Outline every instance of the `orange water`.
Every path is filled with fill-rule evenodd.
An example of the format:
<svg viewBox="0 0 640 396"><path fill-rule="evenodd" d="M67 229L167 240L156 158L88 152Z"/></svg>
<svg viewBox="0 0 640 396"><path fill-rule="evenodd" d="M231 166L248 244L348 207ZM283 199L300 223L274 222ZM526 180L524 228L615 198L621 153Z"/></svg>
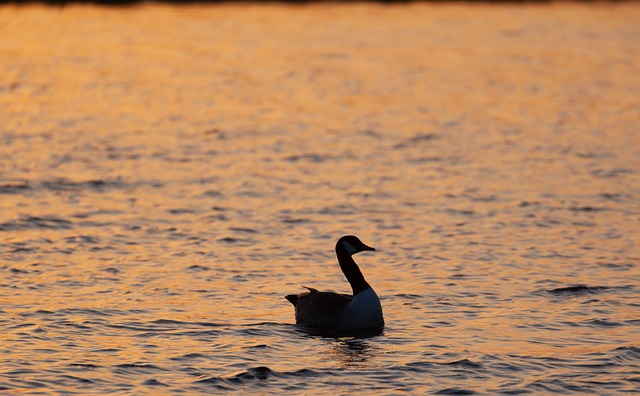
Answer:
<svg viewBox="0 0 640 396"><path fill-rule="evenodd" d="M433 4L265 5L0 7L0 389L9 392L83 393L214 393L222 390L268 393L414 393L610 393L640 390L640 285L640 77L640 5L622 4L467 5ZM293 325L293 309L282 295L302 291L302 285L348 293L332 249L337 237L354 233L378 251L356 256L366 277L381 297L387 323L384 335L368 338L326 338Z"/></svg>

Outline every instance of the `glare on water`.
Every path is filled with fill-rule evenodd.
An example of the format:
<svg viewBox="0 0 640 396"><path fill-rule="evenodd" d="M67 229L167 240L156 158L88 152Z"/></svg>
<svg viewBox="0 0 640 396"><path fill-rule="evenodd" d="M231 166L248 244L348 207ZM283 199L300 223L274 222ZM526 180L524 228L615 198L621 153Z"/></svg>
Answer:
<svg viewBox="0 0 640 396"><path fill-rule="evenodd" d="M110 393L214 393L221 390L279 393L373 392L378 393L610 393L639 390L639 197L640 21L638 4L471 5L467 4L143 5L130 7L68 6L0 6L0 227L0 390L11 392ZM293 308L282 296L303 291L303 286L346 293L350 289L335 261L334 243L343 234L354 234L378 250L354 256L367 279L381 297L387 327L380 336L331 338L294 325Z"/></svg>

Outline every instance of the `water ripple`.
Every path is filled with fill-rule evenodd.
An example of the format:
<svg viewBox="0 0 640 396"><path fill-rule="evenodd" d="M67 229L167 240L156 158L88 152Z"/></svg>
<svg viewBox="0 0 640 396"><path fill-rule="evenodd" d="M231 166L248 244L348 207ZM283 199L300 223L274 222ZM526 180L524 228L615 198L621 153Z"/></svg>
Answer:
<svg viewBox="0 0 640 396"><path fill-rule="evenodd" d="M0 142L0 391L9 394L326 394L640 394L639 187L637 58L638 4L540 4L533 7L411 4L403 4L223 5L111 7L2 7L0 31L11 61L0 63L0 103L3 109ZM378 250L353 258L381 298L387 325L382 332L337 336L296 325L292 305L282 297L306 285L343 293L351 291L336 261L334 242L343 234L356 234Z"/></svg>

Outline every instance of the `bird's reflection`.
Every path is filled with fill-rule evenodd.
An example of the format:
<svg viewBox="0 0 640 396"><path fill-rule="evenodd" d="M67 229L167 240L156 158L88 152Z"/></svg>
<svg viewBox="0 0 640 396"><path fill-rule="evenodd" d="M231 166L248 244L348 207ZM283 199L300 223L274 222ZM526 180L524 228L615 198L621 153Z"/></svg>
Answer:
<svg viewBox="0 0 640 396"><path fill-rule="evenodd" d="M331 345L331 348L329 353L332 358L338 361L341 365L346 367L361 366L366 366L369 361L377 355L377 348L373 347L367 339L359 338L353 338L349 339L337 339L335 343Z"/></svg>
<svg viewBox="0 0 640 396"><path fill-rule="evenodd" d="M321 337L331 342L328 344L329 349L326 353L327 358L338 362L345 367L361 367L366 366L373 359L380 354L378 348L371 345L369 339L382 335L383 333L380 329L362 330L355 334L339 336L332 334L328 334L318 330L302 326L297 328L298 331L304 334L308 337L316 338Z"/></svg>

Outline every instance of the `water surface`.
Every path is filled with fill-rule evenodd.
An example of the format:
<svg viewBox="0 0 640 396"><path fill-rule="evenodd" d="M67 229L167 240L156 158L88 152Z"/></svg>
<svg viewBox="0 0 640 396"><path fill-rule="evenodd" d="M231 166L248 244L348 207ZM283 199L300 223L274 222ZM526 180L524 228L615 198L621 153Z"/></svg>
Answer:
<svg viewBox="0 0 640 396"><path fill-rule="evenodd" d="M346 5L262 5L93 7L0 7L0 237L0 389L9 393L216 393L222 390L274 394L374 393L447 394L632 393L640 391L640 204L640 51L640 7L636 4L452 5L411 4L397 5L354 4ZM355 234L378 251L355 257L382 299L387 327L381 336L329 338L295 326L292 307L282 296L308 286L348 293L332 248L342 234Z"/></svg>

